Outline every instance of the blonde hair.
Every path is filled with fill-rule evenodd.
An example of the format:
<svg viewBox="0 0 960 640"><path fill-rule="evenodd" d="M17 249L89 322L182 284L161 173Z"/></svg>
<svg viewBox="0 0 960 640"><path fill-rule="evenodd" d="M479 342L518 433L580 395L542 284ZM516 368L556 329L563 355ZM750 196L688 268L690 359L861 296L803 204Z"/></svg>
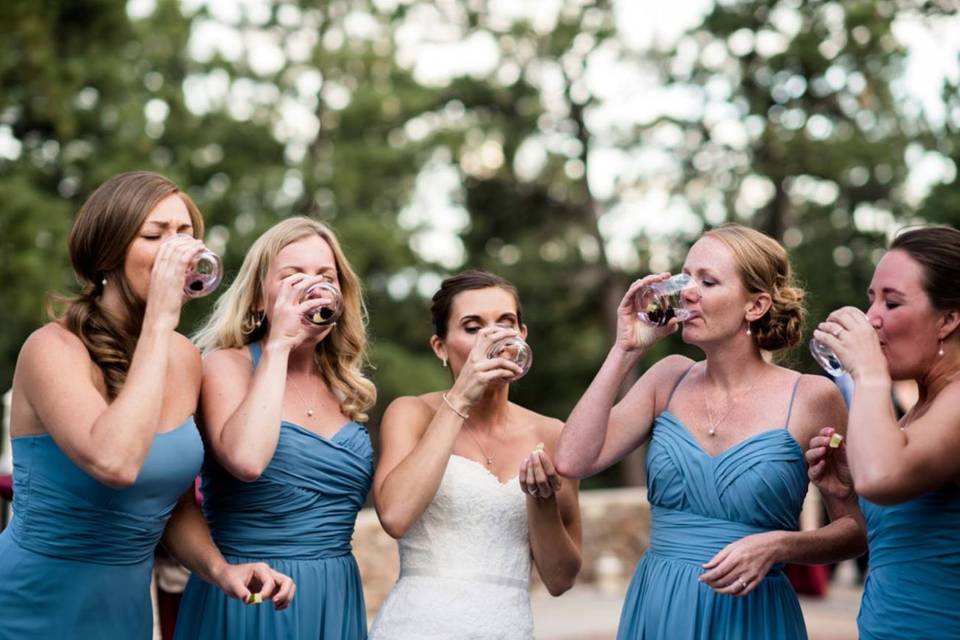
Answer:
<svg viewBox="0 0 960 640"><path fill-rule="evenodd" d="M347 260L332 230L318 221L307 217L293 217L284 220L267 230L255 241L246 255L237 277L217 301L211 314L202 328L195 333L193 340L205 355L216 349L239 348L261 339L267 332L267 324L260 311L265 303L264 286L270 265L287 245L313 235L320 236L329 246L334 256L343 300L344 310L335 327L317 346L314 361L322 380L340 400L341 411L352 420L362 422L368 419L366 412L376 401L375 385L363 375L362 368L366 363L366 334L367 312L363 299L360 281Z"/></svg>
<svg viewBox="0 0 960 640"><path fill-rule="evenodd" d="M728 224L706 232L704 236L718 239L731 249L738 264L744 286L751 293L767 292L771 297L772 303L766 314L750 324L751 332L760 348L769 351L777 351L797 345L802 338L806 311L804 303L805 291L797 286L788 254L782 245L763 233L741 225Z"/></svg>
<svg viewBox="0 0 960 640"><path fill-rule="evenodd" d="M126 279L124 272L127 251L152 210L162 201L175 194L184 202L192 224L194 237L203 238L204 226L201 214L192 199L170 180L158 174L145 171L135 171L114 175L98 187L82 205L75 219L69 238L70 257L81 292L73 296L53 294L47 310L51 318L60 322L83 342L92 360L101 369L109 400L116 398L125 381L141 329L146 301L137 298ZM102 307L103 285L108 280L117 287L123 311L119 318L108 313ZM61 305L66 306L61 314L56 309Z"/></svg>

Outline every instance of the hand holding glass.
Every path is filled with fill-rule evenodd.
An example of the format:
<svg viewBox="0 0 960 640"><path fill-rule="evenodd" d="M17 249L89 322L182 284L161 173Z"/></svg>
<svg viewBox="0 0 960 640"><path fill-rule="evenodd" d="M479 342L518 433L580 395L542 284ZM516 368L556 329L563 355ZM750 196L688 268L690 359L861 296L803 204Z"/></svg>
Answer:
<svg viewBox="0 0 960 640"><path fill-rule="evenodd" d="M510 382L514 382L526 375L530 368L533 360L532 351L528 344L524 340L518 336L513 336L499 339L491 345L487 352L487 358L491 359L499 357L505 358L517 364L522 370L520 374L510 380Z"/></svg>
<svg viewBox="0 0 960 640"><path fill-rule="evenodd" d="M640 319L653 326L665 326L674 316L682 322L688 320L693 316L693 312L686 308L688 294L694 291L698 291L696 282L688 274L677 274L666 280L654 283L642 289L637 293L634 304Z"/></svg>
<svg viewBox="0 0 960 640"><path fill-rule="evenodd" d="M343 313L343 300L341 292L334 286L327 282L319 282L307 288L302 295L300 303L312 300L325 299L330 301L322 303L306 311L303 316L306 321L316 326L325 326L335 323Z"/></svg>

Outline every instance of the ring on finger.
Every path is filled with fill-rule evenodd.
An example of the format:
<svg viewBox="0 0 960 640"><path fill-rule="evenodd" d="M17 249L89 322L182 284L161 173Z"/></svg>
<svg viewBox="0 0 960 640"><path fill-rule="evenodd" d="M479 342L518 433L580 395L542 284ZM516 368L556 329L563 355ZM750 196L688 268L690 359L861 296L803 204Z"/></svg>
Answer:
<svg viewBox="0 0 960 640"><path fill-rule="evenodd" d="M741 577L738 581L741 590L745 589L748 587L748 583L744 580Z"/></svg>

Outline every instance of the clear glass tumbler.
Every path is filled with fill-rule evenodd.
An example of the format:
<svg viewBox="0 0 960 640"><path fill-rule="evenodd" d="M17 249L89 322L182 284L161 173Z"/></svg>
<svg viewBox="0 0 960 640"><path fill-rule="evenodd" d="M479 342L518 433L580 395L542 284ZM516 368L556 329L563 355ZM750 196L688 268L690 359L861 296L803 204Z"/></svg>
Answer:
<svg viewBox="0 0 960 640"><path fill-rule="evenodd" d="M533 361L532 350L524 340L518 336L513 336L501 339L492 344L487 353L488 358L494 358L501 357L510 360L518 365L522 369L521 373L509 381L514 382L525 376L530 369Z"/></svg>
<svg viewBox="0 0 960 640"><path fill-rule="evenodd" d="M343 300L341 292L334 286L327 282L319 282L307 288L301 298L301 302L312 300L325 299L329 301L321 303L305 312L303 316L306 321L317 326L325 326L336 322L343 313Z"/></svg>
<svg viewBox="0 0 960 640"><path fill-rule="evenodd" d="M682 322L691 318L693 314L686 306L687 302L686 297L691 291L698 290L696 282L688 274L677 274L667 280L655 283L642 289L636 294L635 307L641 320L653 326L665 326L674 316Z"/></svg>

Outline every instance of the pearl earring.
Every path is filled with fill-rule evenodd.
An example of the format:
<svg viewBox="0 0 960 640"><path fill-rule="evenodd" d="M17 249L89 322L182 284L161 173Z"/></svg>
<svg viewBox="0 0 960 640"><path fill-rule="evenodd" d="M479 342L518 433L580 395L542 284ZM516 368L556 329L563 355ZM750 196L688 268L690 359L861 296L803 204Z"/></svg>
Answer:
<svg viewBox="0 0 960 640"><path fill-rule="evenodd" d="M746 335L750 336L751 335L752 335L751 329L749 323L748 324L746 330Z"/></svg>
<svg viewBox="0 0 960 640"><path fill-rule="evenodd" d="M942 338L939 342L939 347L938 356L943 358L944 354L943 345L943 341Z"/></svg>
<svg viewBox="0 0 960 640"><path fill-rule="evenodd" d="M442 358L442 365L445 369L448 366L447 362L447 358Z"/></svg>
<svg viewBox="0 0 960 640"><path fill-rule="evenodd" d="M105 276L101 281L101 285L104 286L108 285L107 284L107 280Z"/></svg>

